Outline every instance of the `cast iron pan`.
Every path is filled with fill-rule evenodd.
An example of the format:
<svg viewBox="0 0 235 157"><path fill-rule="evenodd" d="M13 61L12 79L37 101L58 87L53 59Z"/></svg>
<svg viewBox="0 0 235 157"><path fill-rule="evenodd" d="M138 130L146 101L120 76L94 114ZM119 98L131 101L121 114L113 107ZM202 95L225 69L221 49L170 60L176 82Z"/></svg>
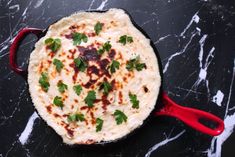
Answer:
<svg viewBox="0 0 235 157"><path fill-rule="evenodd" d="M158 101L155 106L155 109L144 122L146 122L148 119L154 115L157 116L169 116L174 117L180 120L189 126L193 128L198 131L211 136L216 136L222 133L224 129L224 123L221 119L210 113L195 109L186 107L183 107L179 105L169 98L166 94L161 88L160 91L158 98ZM45 35L49 27L47 29L41 30L43 29L33 28L25 28L21 30L15 38L10 48L10 54L9 58L10 62L10 66L13 71L22 76L26 79L27 77L27 70L24 70L17 65L17 52L19 45L24 38L29 34L33 34L37 36L38 40L39 39ZM154 45L152 41L151 40L151 45L154 50L157 57L161 76L163 79L163 76L162 67L160 63L160 58L157 50ZM126 13L130 16L131 20L135 27L141 31L148 39L150 39L146 33L137 25L131 17L129 13L125 10ZM212 128L202 123L201 120L206 120L206 121L216 125ZM105 12L108 10L104 11L99 11L93 10L95 11L86 11L89 12ZM113 142L115 141L109 141L111 142L107 142L95 143L96 144L101 144ZM124 140L125 137L120 138ZM116 141L121 139L117 139Z"/></svg>

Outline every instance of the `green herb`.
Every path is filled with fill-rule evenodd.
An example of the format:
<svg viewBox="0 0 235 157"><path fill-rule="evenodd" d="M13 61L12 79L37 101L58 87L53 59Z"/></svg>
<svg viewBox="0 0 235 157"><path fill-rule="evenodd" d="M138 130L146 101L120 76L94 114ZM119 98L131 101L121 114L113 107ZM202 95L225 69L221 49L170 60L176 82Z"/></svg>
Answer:
<svg viewBox="0 0 235 157"><path fill-rule="evenodd" d="M134 108L138 109L139 107L139 100L137 100L137 96L134 94L129 93L129 97L132 104L132 108Z"/></svg>
<svg viewBox="0 0 235 157"><path fill-rule="evenodd" d="M85 34L81 33L76 33L78 32L75 33L72 35L73 39L73 45L80 45L82 41L83 42L86 43L88 40L88 38Z"/></svg>
<svg viewBox="0 0 235 157"><path fill-rule="evenodd" d="M124 35L119 38L119 42L123 44L124 45L126 45L127 41L128 43L132 43L133 42L133 38L130 36Z"/></svg>
<svg viewBox="0 0 235 157"><path fill-rule="evenodd" d="M69 121L67 122L72 122L81 121L81 122L85 120L84 115L82 114L77 113L75 114L69 115L67 119Z"/></svg>
<svg viewBox="0 0 235 157"><path fill-rule="evenodd" d="M111 46L110 41L108 41L104 43L103 48L105 51L109 52L110 48L111 50L112 44Z"/></svg>
<svg viewBox="0 0 235 157"><path fill-rule="evenodd" d="M97 53L100 55L104 53L105 51L109 52L112 46L110 43L110 41L108 41L104 43L102 47L98 49Z"/></svg>
<svg viewBox="0 0 235 157"><path fill-rule="evenodd" d="M103 54L104 53L104 49L103 48L99 48L97 52L99 55Z"/></svg>
<svg viewBox="0 0 235 157"><path fill-rule="evenodd" d="M144 68L146 68L146 64L144 63L137 63L136 66L135 66L137 71L140 71Z"/></svg>
<svg viewBox="0 0 235 157"><path fill-rule="evenodd" d="M56 52L61 46L61 40L58 38L54 39L52 38L48 38L45 40L45 44L54 52Z"/></svg>
<svg viewBox="0 0 235 157"><path fill-rule="evenodd" d="M80 85L77 85L73 86L73 89L78 96L80 95L82 90L82 86Z"/></svg>
<svg viewBox="0 0 235 157"><path fill-rule="evenodd" d="M53 101L53 104L57 106L62 108L64 105L62 99L62 97L56 96Z"/></svg>
<svg viewBox="0 0 235 157"><path fill-rule="evenodd" d="M61 72L61 70L64 66L62 62L60 60L56 59L55 60L54 58L53 63L56 67L57 72Z"/></svg>
<svg viewBox="0 0 235 157"><path fill-rule="evenodd" d="M79 70L80 71L84 72L87 67L87 63L86 62L83 58L79 57L75 59L74 60L75 65Z"/></svg>
<svg viewBox="0 0 235 157"><path fill-rule="evenodd" d="M100 87L100 89L103 89L104 90L104 94L107 95L112 88L111 84L105 81L105 82L102 83Z"/></svg>
<svg viewBox="0 0 235 157"><path fill-rule="evenodd" d="M93 91L89 91L88 94L85 99L85 103L89 106L87 107L93 107L93 104L96 99L96 95L95 91L91 90Z"/></svg>
<svg viewBox="0 0 235 157"><path fill-rule="evenodd" d="M119 69L120 63L118 61L114 60L113 59L111 65L107 68L110 68L110 72L113 73L115 73L117 68L118 69Z"/></svg>
<svg viewBox="0 0 235 157"><path fill-rule="evenodd" d="M117 125L123 124L122 123L127 121L127 117L123 112L119 110L115 110L114 114Z"/></svg>
<svg viewBox="0 0 235 157"><path fill-rule="evenodd" d="M95 30L97 36L100 32L101 32L103 25L99 22L98 21L94 27L94 31Z"/></svg>
<svg viewBox="0 0 235 157"><path fill-rule="evenodd" d="M96 132L97 132L101 131L103 124L103 120L99 118L97 118L96 121Z"/></svg>
<svg viewBox="0 0 235 157"><path fill-rule="evenodd" d="M39 83L43 91L47 92L49 87L50 87L48 73L44 72L40 74L42 75L41 76L39 80Z"/></svg>
<svg viewBox="0 0 235 157"><path fill-rule="evenodd" d="M140 57L138 56L135 58L127 61L126 69L129 71L133 71L135 69L138 71L140 71L144 68L146 68L146 64L144 63L140 63Z"/></svg>
<svg viewBox="0 0 235 157"><path fill-rule="evenodd" d="M60 93L64 93L66 89L67 91L68 87L68 86L61 81L60 80L57 84L58 89Z"/></svg>

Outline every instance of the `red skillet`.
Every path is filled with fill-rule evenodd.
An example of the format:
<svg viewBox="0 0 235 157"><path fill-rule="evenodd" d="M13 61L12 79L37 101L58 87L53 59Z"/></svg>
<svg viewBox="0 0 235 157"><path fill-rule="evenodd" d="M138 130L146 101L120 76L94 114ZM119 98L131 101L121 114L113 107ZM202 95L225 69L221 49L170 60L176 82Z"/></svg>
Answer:
<svg viewBox="0 0 235 157"><path fill-rule="evenodd" d="M183 107L179 105L172 100L163 92L162 97L162 108L156 112L155 113L156 116L162 116L162 115L175 117L176 118L182 121L189 126L201 132L212 136L216 136L222 133L224 129L224 124L222 120L214 115L203 111L186 107ZM47 32L40 29L32 28L25 28L20 31L14 40L10 48L10 65L12 69L13 70L17 73L21 75L27 75L27 71L22 69L17 65L16 60L16 55L19 44L25 37L26 36L31 33L36 35L39 39L41 37ZM211 128L207 126L200 122L200 120L206 120L215 124L216 124L216 128Z"/></svg>

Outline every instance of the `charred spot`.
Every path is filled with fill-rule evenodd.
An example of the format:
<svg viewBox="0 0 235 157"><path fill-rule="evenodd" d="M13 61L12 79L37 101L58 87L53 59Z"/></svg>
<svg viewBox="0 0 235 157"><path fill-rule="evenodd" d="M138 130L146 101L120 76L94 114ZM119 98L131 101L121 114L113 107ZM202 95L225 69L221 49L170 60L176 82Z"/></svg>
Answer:
<svg viewBox="0 0 235 157"><path fill-rule="evenodd" d="M41 62L39 66L39 72L41 73L43 69L43 62Z"/></svg>
<svg viewBox="0 0 235 157"><path fill-rule="evenodd" d="M73 37L73 35L71 34L67 34L66 33L65 38L70 39L74 38Z"/></svg>
<svg viewBox="0 0 235 157"><path fill-rule="evenodd" d="M71 53L71 56L67 55L67 58L70 59L74 59L74 56L76 52L76 49L71 49L70 48L69 53Z"/></svg>
<svg viewBox="0 0 235 157"><path fill-rule="evenodd" d="M80 26L76 25L73 25L68 28L73 30L74 29L79 29Z"/></svg>
<svg viewBox="0 0 235 157"><path fill-rule="evenodd" d="M116 82L114 78L111 82L112 90L116 88L115 87Z"/></svg>
<svg viewBox="0 0 235 157"><path fill-rule="evenodd" d="M49 55L52 59L55 55L55 52L50 52Z"/></svg>
<svg viewBox="0 0 235 157"><path fill-rule="evenodd" d="M65 128L67 132L70 137L73 137L74 133L74 131L68 127L70 126L68 125L66 125Z"/></svg>
<svg viewBox="0 0 235 157"><path fill-rule="evenodd" d="M78 103L78 100L76 99L73 100L75 101L73 102Z"/></svg>
<svg viewBox="0 0 235 157"><path fill-rule="evenodd" d="M62 117L56 113L52 114L55 116L53 117L59 118L57 117Z"/></svg>
<svg viewBox="0 0 235 157"><path fill-rule="evenodd" d="M95 66L93 65L87 68L87 73L90 74L97 74L95 75L99 76L99 69Z"/></svg>
<svg viewBox="0 0 235 157"><path fill-rule="evenodd" d="M49 65L53 62L51 60L47 60L47 61Z"/></svg>
<svg viewBox="0 0 235 157"><path fill-rule="evenodd" d="M91 122L93 125L96 124L96 120L94 116L94 113L91 111L90 110Z"/></svg>
<svg viewBox="0 0 235 157"><path fill-rule="evenodd" d="M123 102L123 95L121 91L120 90L118 94L119 102L117 103L122 104Z"/></svg>
<svg viewBox="0 0 235 157"><path fill-rule="evenodd" d="M102 103L102 106L103 110L107 110L107 106L110 104L111 104L109 100L107 99L107 95L103 95L101 99Z"/></svg>
<svg viewBox="0 0 235 157"><path fill-rule="evenodd" d="M92 33L88 33L87 36L89 37L93 37L97 35L93 32Z"/></svg>
<svg viewBox="0 0 235 157"><path fill-rule="evenodd" d="M96 61L100 60L100 56L97 52L96 48L86 48L82 51L79 52L81 52L81 56L83 56L85 60L90 61Z"/></svg>
<svg viewBox="0 0 235 157"><path fill-rule="evenodd" d="M83 106L79 109L84 110L89 109L89 107L87 106Z"/></svg>
<svg viewBox="0 0 235 157"><path fill-rule="evenodd" d="M116 53L114 49L110 49L112 50L108 53L108 57L111 59L115 59L114 58L116 54Z"/></svg>
<svg viewBox="0 0 235 157"><path fill-rule="evenodd" d="M52 108L51 105L47 106L46 107L46 108L49 114L50 113L52 112Z"/></svg>
<svg viewBox="0 0 235 157"><path fill-rule="evenodd" d="M143 86L144 91L146 94L149 90L146 86Z"/></svg>
<svg viewBox="0 0 235 157"><path fill-rule="evenodd" d="M124 76L123 79L124 82L127 82L127 77Z"/></svg>
<svg viewBox="0 0 235 157"><path fill-rule="evenodd" d="M71 109L75 108L74 107L74 105L71 105Z"/></svg>
<svg viewBox="0 0 235 157"><path fill-rule="evenodd" d="M90 79L87 83L83 85L85 88L89 88L97 82L97 80L94 80Z"/></svg>
<svg viewBox="0 0 235 157"><path fill-rule="evenodd" d="M63 114L62 117L68 117L68 114Z"/></svg>

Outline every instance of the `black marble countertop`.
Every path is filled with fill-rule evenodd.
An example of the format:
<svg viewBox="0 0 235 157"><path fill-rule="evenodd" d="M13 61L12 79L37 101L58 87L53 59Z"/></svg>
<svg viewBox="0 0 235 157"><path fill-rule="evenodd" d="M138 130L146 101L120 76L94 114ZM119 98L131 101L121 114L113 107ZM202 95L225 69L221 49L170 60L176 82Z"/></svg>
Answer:
<svg viewBox="0 0 235 157"><path fill-rule="evenodd" d="M229 0L222 1L216 0L140 0L68 0L58 0L54 1L44 0L0 0L0 124L0 157L37 157L41 156L52 157L73 157L77 156L86 157L152 157L156 156L173 157L204 157L234 157L235 135L234 131L235 123L235 90L234 86L235 66L235 1ZM138 25L144 29L154 43L160 54L164 76L164 89L173 100L182 105L203 110L214 114L225 120L225 131L217 137L211 137L195 131L174 118L164 117L156 117L148 121L146 125L124 140L110 145L93 147L70 147L62 143L61 139L36 113L29 95L27 82L20 76L11 71L9 67L9 47L19 30L25 27L45 28L55 21L63 17L82 10L103 10L114 7L126 9L131 15ZM27 67L29 55L36 41L35 36L29 36L20 46L18 60L22 67Z"/></svg>

